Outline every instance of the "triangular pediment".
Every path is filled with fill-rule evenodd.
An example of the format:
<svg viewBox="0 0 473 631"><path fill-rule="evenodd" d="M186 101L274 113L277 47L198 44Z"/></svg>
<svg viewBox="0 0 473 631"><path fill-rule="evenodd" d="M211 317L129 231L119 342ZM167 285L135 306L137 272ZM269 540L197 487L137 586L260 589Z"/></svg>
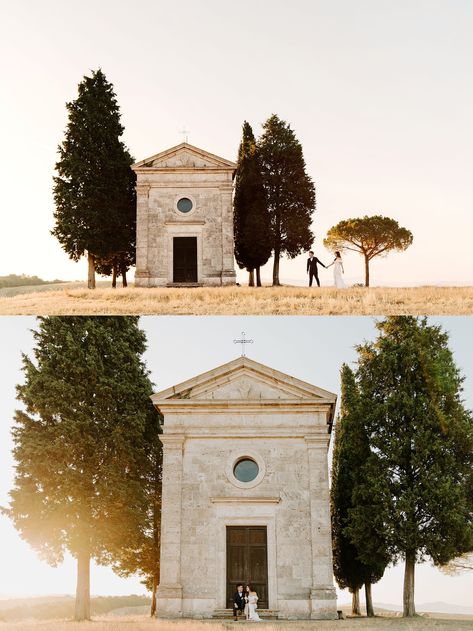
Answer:
<svg viewBox="0 0 473 631"><path fill-rule="evenodd" d="M190 398L208 400L257 400L298 399L303 398L302 393L297 393L292 389L285 388L278 384L273 385L263 378L247 370L242 370L237 374L233 374L220 382L210 384L195 390L194 396Z"/></svg>
<svg viewBox="0 0 473 631"><path fill-rule="evenodd" d="M176 146L154 155L139 162L133 165L133 170L160 169L226 169L232 171L236 169L237 165L233 162L194 146L187 143L182 143Z"/></svg>
<svg viewBox="0 0 473 631"><path fill-rule="evenodd" d="M156 394L152 398L154 403L176 400L208 401L259 401L264 400L304 401L319 402L335 406L336 395L332 393L268 367L245 357L241 357L215 369L202 374Z"/></svg>

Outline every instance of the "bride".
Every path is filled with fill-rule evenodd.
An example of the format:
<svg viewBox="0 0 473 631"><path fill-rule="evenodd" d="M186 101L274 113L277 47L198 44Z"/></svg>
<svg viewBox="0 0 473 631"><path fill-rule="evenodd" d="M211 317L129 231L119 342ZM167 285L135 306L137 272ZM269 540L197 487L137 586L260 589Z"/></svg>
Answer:
<svg viewBox="0 0 473 631"><path fill-rule="evenodd" d="M257 608L258 597L256 592L250 583L247 587L247 619L250 621L260 621L262 620L259 616L256 610Z"/></svg>
<svg viewBox="0 0 473 631"><path fill-rule="evenodd" d="M340 252L336 251L334 260L331 264L326 267L334 266L334 281L335 287L340 288L346 288L346 285L341 275L344 273L343 263Z"/></svg>

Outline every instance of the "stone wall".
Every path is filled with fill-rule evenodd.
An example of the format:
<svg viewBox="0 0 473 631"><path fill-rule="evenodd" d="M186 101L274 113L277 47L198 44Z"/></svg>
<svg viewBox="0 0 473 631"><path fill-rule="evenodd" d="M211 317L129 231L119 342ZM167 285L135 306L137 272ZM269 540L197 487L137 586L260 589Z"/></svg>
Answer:
<svg viewBox="0 0 473 631"><path fill-rule="evenodd" d="M133 166L137 176L137 263L135 279L136 286L165 286L173 283L173 238L179 236L192 236L197 238L197 249L198 285L213 286L235 284L233 233L232 180L235 167L234 163L219 164L212 158L204 162L191 159L196 152L205 153L186 144ZM182 197L188 197L193 203L193 209L188 213L181 213L177 208L177 201Z"/></svg>
<svg viewBox="0 0 473 631"><path fill-rule="evenodd" d="M165 617L210 617L215 609L226 607L226 526L266 526L267 532L269 608L279 611L281 618L336 618L336 606L332 572L327 455L328 444L327 421L334 405L322 396L302 396L297 382L288 380L283 390L272 374L251 378L248 358L241 358L232 375L215 373L215 388L210 391L205 382L191 387L187 381L181 391L168 390L152 399L164 415L164 455L161 582L158 591L158 615ZM258 463L259 475L250 483L239 482L233 475L234 464L245 455Z"/></svg>

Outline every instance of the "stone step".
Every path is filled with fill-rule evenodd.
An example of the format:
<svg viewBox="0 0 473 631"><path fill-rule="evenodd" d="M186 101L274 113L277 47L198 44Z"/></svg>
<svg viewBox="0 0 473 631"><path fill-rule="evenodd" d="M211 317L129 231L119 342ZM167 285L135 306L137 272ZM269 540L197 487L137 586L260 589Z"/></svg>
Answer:
<svg viewBox="0 0 473 631"><path fill-rule="evenodd" d="M202 287L205 285L203 283L195 282L174 282L172 283L167 283L166 287L169 288L197 288Z"/></svg>
<svg viewBox="0 0 473 631"><path fill-rule="evenodd" d="M258 609L257 612L259 616L263 619L267 620L271 620L278 619L279 615L279 610L265 609ZM233 618L233 613L232 609L215 609L213 613L212 618L217 619L229 619ZM243 613L242 615L238 616L240 620L245 620Z"/></svg>

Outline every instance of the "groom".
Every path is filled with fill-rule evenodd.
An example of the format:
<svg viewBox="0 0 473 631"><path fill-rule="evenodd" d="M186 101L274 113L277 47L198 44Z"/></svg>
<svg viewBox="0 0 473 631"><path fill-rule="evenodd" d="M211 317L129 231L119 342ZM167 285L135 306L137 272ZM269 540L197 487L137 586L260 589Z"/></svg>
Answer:
<svg viewBox="0 0 473 631"><path fill-rule="evenodd" d="M307 261L307 271L309 275L309 287L312 287L313 278L315 278L318 287L320 287L320 280L319 282L317 263L326 268L326 266L315 256L313 251L309 251L309 257Z"/></svg>
<svg viewBox="0 0 473 631"><path fill-rule="evenodd" d="M233 617L234 621L238 621L238 614L243 612L246 604L245 595L242 584L237 584L237 590L234 594L233 599Z"/></svg>

